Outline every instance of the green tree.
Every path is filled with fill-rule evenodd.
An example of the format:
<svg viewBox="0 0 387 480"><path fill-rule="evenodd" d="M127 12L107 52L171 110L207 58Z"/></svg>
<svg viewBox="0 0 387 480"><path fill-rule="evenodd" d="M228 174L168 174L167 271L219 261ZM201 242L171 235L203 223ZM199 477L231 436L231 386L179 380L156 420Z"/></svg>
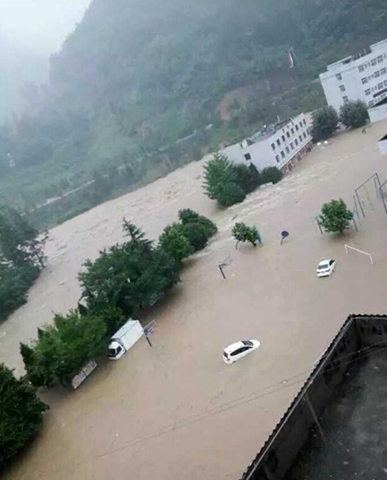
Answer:
<svg viewBox="0 0 387 480"><path fill-rule="evenodd" d="M337 128L339 119L336 110L330 106L326 106L322 108L313 113L312 137L314 141L324 140L328 138L333 135Z"/></svg>
<svg viewBox="0 0 387 480"><path fill-rule="evenodd" d="M350 226L350 222L353 218L353 214L347 207L345 203L342 199L337 200L333 200L328 203L323 204L321 213L318 218L320 225L324 228L326 232L330 232L343 234L344 231Z"/></svg>
<svg viewBox="0 0 387 480"><path fill-rule="evenodd" d="M250 242L255 248L257 242L261 243L261 238L257 229L255 226L250 227L245 224L241 222L235 224L232 230L233 237L239 242Z"/></svg>
<svg viewBox="0 0 387 480"><path fill-rule="evenodd" d="M254 165L251 163L249 167L245 165L242 164L234 166L234 170L236 173L236 178L235 183L247 194L253 192L261 183L261 178L260 174Z"/></svg>
<svg viewBox="0 0 387 480"><path fill-rule="evenodd" d="M365 103L361 101L351 101L343 104L340 110L340 121L347 127L357 128L365 125L369 119L367 108Z"/></svg>
<svg viewBox="0 0 387 480"><path fill-rule="evenodd" d="M219 188L218 197L217 199L220 205L227 207L232 206L233 204L242 202L245 199L246 195L242 188L235 183L231 182L223 185Z"/></svg>
<svg viewBox="0 0 387 480"><path fill-rule="evenodd" d="M273 167L268 167L263 169L261 173L261 178L262 184L271 183L275 184L279 182L282 179L283 175L281 171L276 167L275 166Z"/></svg>
<svg viewBox="0 0 387 480"><path fill-rule="evenodd" d="M175 223L166 227L161 235L159 239L160 248L166 252L180 264L184 258L188 256L192 253L193 249L188 239L184 233L184 226L180 224Z"/></svg>
<svg viewBox="0 0 387 480"><path fill-rule="evenodd" d="M190 223L198 223L204 226L207 232L209 237L213 235L217 232L217 228L215 224L205 216L200 215L194 211L190 209L180 209L178 215L180 220L183 225Z"/></svg>
<svg viewBox="0 0 387 480"><path fill-rule="evenodd" d="M43 417L43 413L48 407L43 403L39 399L34 388L26 380L17 380L9 369L0 363L0 469L6 466L12 457L16 455L27 442L37 434L41 426Z"/></svg>
<svg viewBox="0 0 387 480"><path fill-rule="evenodd" d="M204 167L204 184L203 186L209 198L218 200L219 203L223 206L230 206L236 203L243 201L245 197L245 193L241 187L236 183L237 179L237 175L235 169L224 154L216 153L213 158L206 163Z"/></svg>
<svg viewBox="0 0 387 480"><path fill-rule="evenodd" d="M109 339L107 333L107 327L103 318L92 315L81 315L76 311L70 311L66 316L55 315L54 324L42 329L36 341L29 347L22 343L20 348L28 378L34 386L50 386L59 380L63 384L67 384L75 374L77 374L86 363L105 353L107 349Z"/></svg>
<svg viewBox="0 0 387 480"><path fill-rule="evenodd" d="M99 308L110 305L120 308L125 315L129 316L136 310L152 305L170 288L179 280L178 274L179 266L174 259L163 250L158 248L153 248L152 243L146 239L142 231L134 225L124 221L124 229L130 240L121 245L117 244L107 250L103 250L94 262L87 260L84 265L84 270L78 275L83 291L83 296L88 304Z"/></svg>

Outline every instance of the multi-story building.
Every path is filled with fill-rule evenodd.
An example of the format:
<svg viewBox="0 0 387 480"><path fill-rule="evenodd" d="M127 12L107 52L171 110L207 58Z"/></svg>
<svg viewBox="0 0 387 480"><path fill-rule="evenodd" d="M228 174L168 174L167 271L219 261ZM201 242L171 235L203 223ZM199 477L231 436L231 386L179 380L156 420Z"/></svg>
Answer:
<svg viewBox="0 0 387 480"><path fill-rule="evenodd" d="M350 56L343 59L328 66L326 72L320 74L320 79L328 105L333 106L338 112L343 104L349 101L354 101L361 100L370 108L378 104L382 101L387 98L387 39L384 40L370 46L369 50L356 55Z"/></svg>
<svg viewBox="0 0 387 480"><path fill-rule="evenodd" d="M296 162L308 151L312 149L312 138L309 132L309 126L308 118L305 114L301 114L294 118L283 121L271 126L266 126L250 137L241 142L227 147L222 151L233 164L254 164L258 170L262 170L263 168L275 166L285 172L291 169Z"/></svg>

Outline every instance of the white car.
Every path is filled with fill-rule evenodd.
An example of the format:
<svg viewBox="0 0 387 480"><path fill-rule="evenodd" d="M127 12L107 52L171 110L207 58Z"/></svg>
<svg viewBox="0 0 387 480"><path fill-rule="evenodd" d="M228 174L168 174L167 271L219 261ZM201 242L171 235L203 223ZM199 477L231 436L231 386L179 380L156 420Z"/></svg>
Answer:
<svg viewBox="0 0 387 480"><path fill-rule="evenodd" d="M318 264L316 272L318 277L321 277L330 276L333 272L335 270L336 262L334 259L328 259L322 261Z"/></svg>
<svg viewBox="0 0 387 480"><path fill-rule="evenodd" d="M260 344L259 340L252 339L250 340L243 340L232 344L225 348L223 352L223 359L226 364L231 364L252 352L253 351L259 348Z"/></svg>

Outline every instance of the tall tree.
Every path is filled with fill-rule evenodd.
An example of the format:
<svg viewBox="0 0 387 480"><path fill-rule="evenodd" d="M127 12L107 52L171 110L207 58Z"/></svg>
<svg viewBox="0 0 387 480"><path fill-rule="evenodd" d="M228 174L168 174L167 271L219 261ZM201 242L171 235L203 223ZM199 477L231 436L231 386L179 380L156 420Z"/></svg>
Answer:
<svg viewBox="0 0 387 480"><path fill-rule="evenodd" d="M322 210L319 216L318 220L320 224L325 230L326 232L330 232L343 234L345 230L349 228L350 222L353 218L353 214L347 207L345 203L342 199L337 200L332 200L328 203L323 204Z"/></svg>
<svg viewBox="0 0 387 480"><path fill-rule="evenodd" d="M365 125L369 119L367 107L364 102L360 101L356 101L343 104L340 110L340 121L347 127L357 128Z"/></svg>
<svg viewBox="0 0 387 480"><path fill-rule="evenodd" d="M0 469L6 466L12 457L14 457L21 449L39 430L42 423L43 413L48 407L39 400L34 388L25 380L17 380L13 375L12 371L0 363Z"/></svg>
<svg viewBox="0 0 387 480"><path fill-rule="evenodd" d="M333 135L337 128L339 119L337 113L334 108L330 106L327 106L320 109L313 113L312 137L314 141L324 140L328 138Z"/></svg>

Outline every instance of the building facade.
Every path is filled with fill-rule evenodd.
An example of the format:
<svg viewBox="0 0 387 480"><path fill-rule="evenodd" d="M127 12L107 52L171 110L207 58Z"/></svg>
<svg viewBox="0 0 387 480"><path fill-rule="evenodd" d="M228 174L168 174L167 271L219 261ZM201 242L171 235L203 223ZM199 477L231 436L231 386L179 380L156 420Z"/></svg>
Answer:
<svg viewBox="0 0 387 480"><path fill-rule="evenodd" d="M370 108L378 104L387 98L387 39L384 40L370 46L369 50L356 55L350 56L343 59L328 66L326 72L320 74L320 79L328 105L332 106L339 112L341 106L348 101L354 101L361 100Z"/></svg>
<svg viewBox="0 0 387 480"><path fill-rule="evenodd" d="M233 164L244 164L248 166L253 163L259 171L265 168L274 166L285 172L291 170L295 163L302 158L305 153L311 150L312 146L312 138L309 132L310 128L309 119L305 114L301 114L292 119L284 121L272 126L265 126L257 133L239 143L224 148L222 152Z"/></svg>

